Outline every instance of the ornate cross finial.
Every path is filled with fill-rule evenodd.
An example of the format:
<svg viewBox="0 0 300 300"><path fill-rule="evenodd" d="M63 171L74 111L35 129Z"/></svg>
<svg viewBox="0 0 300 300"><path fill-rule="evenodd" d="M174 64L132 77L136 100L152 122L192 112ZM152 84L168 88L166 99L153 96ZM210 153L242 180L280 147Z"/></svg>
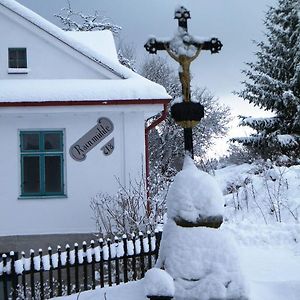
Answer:
<svg viewBox="0 0 300 300"><path fill-rule="evenodd" d="M187 32L187 20L191 18L190 15L190 13L185 7L181 6L175 10L175 14L174 19L178 19L178 26L186 30Z"/></svg>

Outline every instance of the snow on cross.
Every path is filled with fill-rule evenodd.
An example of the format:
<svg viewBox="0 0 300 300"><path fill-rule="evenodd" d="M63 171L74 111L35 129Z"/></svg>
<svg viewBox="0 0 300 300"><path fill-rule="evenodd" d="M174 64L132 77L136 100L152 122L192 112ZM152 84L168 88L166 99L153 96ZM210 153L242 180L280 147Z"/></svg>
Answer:
<svg viewBox="0 0 300 300"><path fill-rule="evenodd" d="M144 46L147 51L151 54L156 54L158 50L165 50L171 57L173 59L180 64L179 71L179 76L182 88L182 101L179 103L175 103L171 108L171 114L175 121L177 123L184 128L184 139L185 151L193 157L193 147L192 128L197 125L204 115L204 107L199 103L195 103L191 101L190 81L190 63L197 58L201 50L210 50L212 54L220 51L223 45L217 38L205 39L194 38L193 36L188 33L187 20L190 19L190 12L182 6L179 6L175 11L175 16L174 18L178 20L178 28L177 32L173 38L169 40L157 39L153 37L148 40Z"/></svg>

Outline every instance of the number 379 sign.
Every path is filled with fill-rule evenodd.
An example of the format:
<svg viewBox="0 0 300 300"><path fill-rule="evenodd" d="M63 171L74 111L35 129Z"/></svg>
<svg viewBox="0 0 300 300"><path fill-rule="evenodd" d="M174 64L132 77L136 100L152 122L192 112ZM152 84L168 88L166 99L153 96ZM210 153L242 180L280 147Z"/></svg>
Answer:
<svg viewBox="0 0 300 300"><path fill-rule="evenodd" d="M91 129L83 136L71 146L69 152L71 156L74 160L81 161L85 160L86 154L107 137L113 132L114 128L113 123L108 118L99 118L97 124ZM101 149L106 157L113 152L114 148L114 137L101 147Z"/></svg>

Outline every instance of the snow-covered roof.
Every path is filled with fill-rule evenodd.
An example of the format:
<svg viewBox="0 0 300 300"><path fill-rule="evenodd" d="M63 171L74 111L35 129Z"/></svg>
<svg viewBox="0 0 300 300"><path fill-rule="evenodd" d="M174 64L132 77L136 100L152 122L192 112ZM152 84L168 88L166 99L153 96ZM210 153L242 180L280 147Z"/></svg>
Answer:
<svg viewBox="0 0 300 300"><path fill-rule="evenodd" d="M113 80L109 79L105 80L89 79L85 80L81 79L68 79L46 80L24 80L20 79L16 80L0 80L0 102L33 102L56 101L103 101L116 100L161 99L170 99L163 87L148 80L147 79L141 80L137 78L130 78L126 79Z"/></svg>
<svg viewBox="0 0 300 300"><path fill-rule="evenodd" d="M107 30L100 31L69 31L65 32L67 35L83 45L84 46L89 47L92 51L96 51L98 53L113 60L114 62L119 63L118 58L112 31Z"/></svg>
<svg viewBox="0 0 300 300"><path fill-rule="evenodd" d="M116 99L120 100L155 99L159 100L172 98L167 93L164 88L159 85L148 80L119 63L116 56L116 50L111 50L113 43L113 37L107 32L88 32L81 33L75 32L66 32L61 29L24 6L13 0L0 0L0 4L49 34L51 36L61 41L68 47L87 57L102 67L110 71L113 75L114 79L100 80L36 80L24 79L0 80L0 102L10 102L51 101L63 101L109 100Z"/></svg>

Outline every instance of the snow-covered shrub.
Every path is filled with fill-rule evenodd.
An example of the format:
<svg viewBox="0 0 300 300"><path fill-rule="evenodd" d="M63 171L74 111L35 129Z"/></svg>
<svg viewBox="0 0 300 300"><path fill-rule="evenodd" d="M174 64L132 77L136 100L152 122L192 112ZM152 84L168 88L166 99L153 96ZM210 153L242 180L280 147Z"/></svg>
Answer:
<svg viewBox="0 0 300 300"><path fill-rule="evenodd" d="M261 220L265 223L278 222L299 222L300 212L300 166L294 166L289 168L281 166L277 166L268 161L264 163L260 162L255 164L245 164L238 166L231 166L216 171L216 175L219 182L222 186L226 201L226 216L229 221L238 220L245 220L256 221Z"/></svg>
<svg viewBox="0 0 300 300"><path fill-rule="evenodd" d="M147 195L145 182L142 178L139 182L135 181L130 181L128 188L124 187L119 181L119 190L115 195L111 195L103 193L99 193L92 198L90 204L93 214L93 219L95 220L97 233L102 236L121 234L126 234L140 231L145 232L148 230L154 230L158 223L162 222L165 211L165 202L164 197L153 197L152 199L148 199L150 202L150 212L147 211Z"/></svg>

